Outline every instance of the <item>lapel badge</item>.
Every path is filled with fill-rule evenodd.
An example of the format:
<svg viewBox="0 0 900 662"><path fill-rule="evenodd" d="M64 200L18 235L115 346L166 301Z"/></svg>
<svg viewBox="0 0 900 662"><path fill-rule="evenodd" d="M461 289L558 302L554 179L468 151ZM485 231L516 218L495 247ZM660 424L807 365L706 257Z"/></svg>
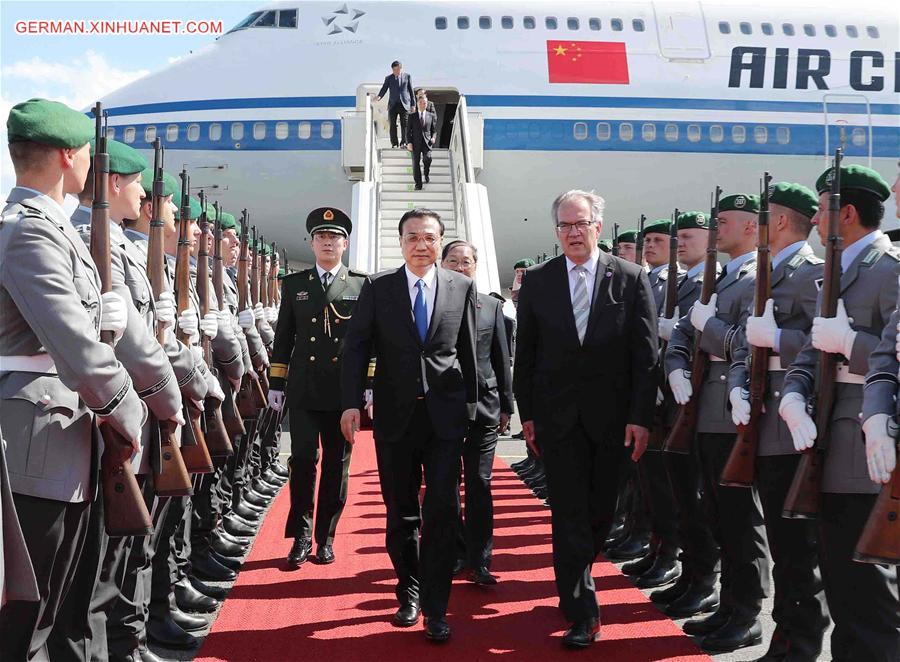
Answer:
<svg viewBox="0 0 900 662"><path fill-rule="evenodd" d="M304 301L309 300L309 292L307 291L302 291L297 293L296 298L297 301Z"/></svg>
<svg viewBox="0 0 900 662"><path fill-rule="evenodd" d="M611 270L607 270L605 274L606 279L607 278L611 278L613 276L613 272Z"/></svg>

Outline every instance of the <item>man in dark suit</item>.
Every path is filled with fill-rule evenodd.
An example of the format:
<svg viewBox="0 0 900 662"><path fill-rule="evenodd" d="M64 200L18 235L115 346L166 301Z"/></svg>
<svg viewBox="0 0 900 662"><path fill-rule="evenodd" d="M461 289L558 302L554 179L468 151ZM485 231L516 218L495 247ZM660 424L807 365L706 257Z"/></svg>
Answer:
<svg viewBox="0 0 900 662"><path fill-rule="evenodd" d="M432 159L431 152L435 140L436 118L434 112L428 110L428 97L423 94L417 100L416 112L409 117L406 137L407 143L407 149L413 153L413 171L416 190L422 190L422 174L420 162L424 165L424 175L426 183L430 181L429 174Z"/></svg>
<svg viewBox="0 0 900 662"><path fill-rule="evenodd" d="M518 330L513 384L527 444L544 459L550 496L554 567L561 610L572 625L562 638L566 647L588 648L599 633L599 611L591 568L609 532L615 512L617 487L627 447L633 447L631 461L637 461L646 448L654 412L656 390L655 369L658 351L656 310L649 282L643 268L602 252L597 246L602 223L603 199L592 192L573 190L561 195L553 202L552 215L563 254L528 270L519 291L517 314Z"/></svg>
<svg viewBox="0 0 900 662"><path fill-rule="evenodd" d="M386 546L399 581L396 592L400 605L393 622L400 627L415 625L421 609L425 616L426 637L443 642L451 635L445 616L451 588L458 500L459 461L466 432L475 415L477 400L477 374L475 354L475 287L471 278L436 267L445 228L438 213L419 207L403 214L398 227L405 266L370 276L364 284L345 340L341 378L343 411L341 426L346 439L352 443L359 423L370 356L376 356L377 367L374 382L374 434L381 489L387 512ZM418 497L424 473L426 488L421 510Z"/></svg>
<svg viewBox="0 0 900 662"><path fill-rule="evenodd" d="M479 399L475 421L471 425L465 441L463 454L465 489L465 518L460 531L465 554L459 556L469 568L469 579L479 585L492 585L497 583L496 577L490 573L493 538L493 507L491 493L492 466L499 433L506 431L513 408L513 401L508 342L501 301L491 295L478 293L476 305L476 349ZM462 239L447 244L442 255L442 266L475 279L477 266L477 249Z"/></svg>
<svg viewBox="0 0 900 662"><path fill-rule="evenodd" d="M391 65L392 73L385 78L383 85L375 100L379 101L389 92L388 110L391 144L395 148L400 146L400 142L407 134L407 113L414 111L414 95L410 75L402 72L402 64L395 60ZM401 127L401 137L398 141L396 125L399 116Z"/></svg>

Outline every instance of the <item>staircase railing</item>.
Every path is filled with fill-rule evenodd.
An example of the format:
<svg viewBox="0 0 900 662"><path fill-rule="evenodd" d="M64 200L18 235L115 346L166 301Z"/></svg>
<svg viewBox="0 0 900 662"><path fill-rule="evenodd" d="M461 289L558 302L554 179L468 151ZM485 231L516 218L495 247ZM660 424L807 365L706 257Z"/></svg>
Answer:
<svg viewBox="0 0 900 662"><path fill-rule="evenodd" d="M365 154L362 180L353 185L352 206L352 216L356 221L349 251L350 267L372 273L378 270L380 246L379 235L379 196L381 164L377 147L377 133L371 95L367 95L365 103Z"/></svg>

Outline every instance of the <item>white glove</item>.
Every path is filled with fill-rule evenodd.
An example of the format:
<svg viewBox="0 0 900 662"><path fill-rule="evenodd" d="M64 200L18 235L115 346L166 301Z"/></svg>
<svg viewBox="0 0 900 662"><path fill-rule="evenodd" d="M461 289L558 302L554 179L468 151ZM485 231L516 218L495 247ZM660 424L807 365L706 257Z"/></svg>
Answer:
<svg viewBox="0 0 900 662"><path fill-rule="evenodd" d="M180 314L177 319L177 325L180 330L191 338L191 343L196 342L199 338L199 321L197 313L190 307Z"/></svg>
<svg viewBox="0 0 900 662"><path fill-rule="evenodd" d="M114 334L114 344L118 342L127 326L127 310L126 303L120 295L114 292L108 292L101 295L101 305L100 328L103 331L112 331Z"/></svg>
<svg viewBox="0 0 900 662"><path fill-rule="evenodd" d="M255 326L255 318L252 310L248 308L239 312L238 317L238 322L241 328L245 331L247 331Z"/></svg>
<svg viewBox="0 0 900 662"><path fill-rule="evenodd" d="M194 361L194 365L202 365L205 363L204 358L202 347L198 345L191 345L190 348Z"/></svg>
<svg viewBox="0 0 900 662"><path fill-rule="evenodd" d="M208 388L207 396L215 399L220 402L224 402L225 396L216 376L212 372L208 372L206 381Z"/></svg>
<svg viewBox="0 0 900 662"><path fill-rule="evenodd" d="M218 332L218 314L215 312L208 312L199 322L200 331L211 340L217 336Z"/></svg>
<svg viewBox="0 0 900 662"><path fill-rule="evenodd" d="M690 320L695 329L702 333L703 329L710 319L714 317L716 312L717 293L713 293L708 304L702 304L698 299L693 306L690 315Z"/></svg>
<svg viewBox="0 0 900 662"><path fill-rule="evenodd" d="M155 303L157 324L164 328L170 328L175 325L176 317L176 304L173 292L166 291L161 293L159 298Z"/></svg>
<svg viewBox="0 0 900 662"><path fill-rule="evenodd" d="M746 327L746 336L749 343L755 347L775 348L775 341L778 329L774 315L774 302L771 298L766 301L764 313L761 317L750 316L747 320Z"/></svg>
<svg viewBox="0 0 900 662"><path fill-rule="evenodd" d="M749 401L749 393L741 387L733 387L729 394L729 399L732 407L731 411L732 421L736 426L747 425L750 419L750 413L751 409Z"/></svg>
<svg viewBox="0 0 900 662"><path fill-rule="evenodd" d="M658 319L658 334L660 338L666 341L670 339L672 331L680 316L678 307L676 305L672 318L669 318L662 316Z"/></svg>
<svg viewBox="0 0 900 662"><path fill-rule="evenodd" d="M268 407L279 413L282 410L284 402L284 392L279 390L272 389L270 388L268 392Z"/></svg>
<svg viewBox="0 0 900 662"><path fill-rule="evenodd" d="M656 406L659 406L663 404L664 400L664 396L663 391L659 388L657 388L656 399Z"/></svg>
<svg viewBox="0 0 900 662"><path fill-rule="evenodd" d="M273 306L271 306L266 309L266 317L267 321L271 324L277 322L278 310Z"/></svg>
<svg viewBox="0 0 900 662"><path fill-rule="evenodd" d="M259 321L264 319L265 313L262 303L257 303L252 310L255 320Z"/></svg>
<svg viewBox="0 0 900 662"><path fill-rule="evenodd" d="M373 411L374 406L373 391L372 389L365 389L364 392L365 409L367 409L370 418L374 418Z"/></svg>
<svg viewBox="0 0 900 662"><path fill-rule="evenodd" d="M692 385L687 373L684 369L674 369L668 376L668 381L674 397L676 401L679 405L684 405L689 401L692 395Z"/></svg>
<svg viewBox="0 0 900 662"><path fill-rule="evenodd" d="M229 331L233 331L234 327L234 319L228 308L216 311L218 326L219 330L225 329L224 333L227 335Z"/></svg>
<svg viewBox="0 0 900 662"><path fill-rule="evenodd" d="M842 299L838 299L835 318L814 317L811 333L812 345L817 349L824 352L835 354L842 354L849 359L856 336L856 332L850 326L849 320Z"/></svg>
<svg viewBox="0 0 900 662"><path fill-rule="evenodd" d="M891 478L891 473L895 470L897 458L896 441L889 433L888 424L890 418L887 414L879 413L872 416L863 423L862 427L865 438L868 469L871 480L876 483L887 484Z"/></svg>
<svg viewBox="0 0 900 662"><path fill-rule="evenodd" d="M779 414L785 422L791 433L794 446L797 451L803 451L812 447L818 432L815 423L808 413L806 400L798 393L792 392L782 397L779 409Z"/></svg>

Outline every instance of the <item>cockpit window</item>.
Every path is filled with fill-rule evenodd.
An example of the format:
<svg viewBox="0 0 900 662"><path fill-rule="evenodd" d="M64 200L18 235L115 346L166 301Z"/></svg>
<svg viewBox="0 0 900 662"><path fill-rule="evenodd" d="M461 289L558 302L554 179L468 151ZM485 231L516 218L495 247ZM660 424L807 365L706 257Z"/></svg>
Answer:
<svg viewBox="0 0 900 662"><path fill-rule="evenodd" d="M228 32L233 32L242 29L247 28L251 24L258 18L260 17L263 12L261 11L257 11L252 13L246 18L239 23L233 28Z"/></svg>
<svg viewBox="0 0 900 662"><path fill-rule="evenodd" d="M279 28L297 28L297 19L298 9L290 9L288 10L283 10L279 11L278 24Z"/></svg>
<svg viewBox="0 0 900 662"><path fill-rule="evenodd" d="M296 29L298 25L298 9L288 9L261 11L257 11L252 13L229 31L229 33L244 29L261 27L274 28Z"/></svg>
<svg viewBox="0 0 900 662"><path fill-rule="evenodd" d="M275 10L268 11L253 24L253 27L275 27L276 12Z"/></svg>

